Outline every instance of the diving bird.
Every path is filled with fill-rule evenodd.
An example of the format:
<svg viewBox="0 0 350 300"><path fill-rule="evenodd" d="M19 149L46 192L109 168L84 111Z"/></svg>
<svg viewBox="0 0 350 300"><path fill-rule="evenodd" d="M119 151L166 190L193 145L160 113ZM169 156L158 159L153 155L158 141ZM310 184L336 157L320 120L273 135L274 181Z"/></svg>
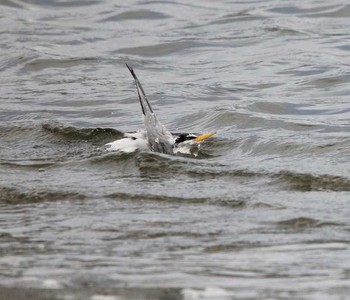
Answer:
<svg viewBox="0 0 350 300"><path fill-rule="evenodd" d="M157 118L149 102L141 84L136 75L132 67L127 64L126 65L134 79L138 96L140 102L145 130L141 130L133 133L124 133L123 137L120 139L105 145L107 151L115 151L127 153L138 151L150 151L174 155L178 153L189 154L193 153L194 150L198 149L201 143L215 134L214 132L199 135L188 133L172 134Z"/></svg>

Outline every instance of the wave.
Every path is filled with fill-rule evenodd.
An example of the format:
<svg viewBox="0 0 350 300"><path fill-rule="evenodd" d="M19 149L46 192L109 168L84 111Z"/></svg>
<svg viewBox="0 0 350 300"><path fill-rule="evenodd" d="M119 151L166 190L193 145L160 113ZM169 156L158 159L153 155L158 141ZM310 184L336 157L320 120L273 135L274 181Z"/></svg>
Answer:
<svg viewBox="0 0 350 300"><path fill-rule="evenodd" d="M79 194L80 193L53 191L36 189L25 191L23 191L17 188L11 187L0 187L0 203L5 204L26 204L42 202L50 201L67 200L80 200L85 198L85 195Z"/></svg>
<svg viewBox="0 0 350 300"><path fill-rule="evenodd" d="M62 137L60 138L71 140L97 141L101 141L117 139L123 136L122 132L115 129L109 128L78 128L73 126L69 126L56 122L46 123L42 124L42 130L55 136Z"/></svg>
<svg viewBox="0 0 350 300"><path fill-rule="evenodd" d="M19 140L24 137L28 137L32 139L38 138L45 139L53 138L72 141L82 140L83 141L101 141L117 139L123 136L123 132L110 128L81 128L54 121L39 123L15 123L10 125L6 124L0 125L1 137L2 138L14 140L18 139Z"/></svg>
<svg viewBox="0 0 350 300"><path fill-rule="evenodd" d="M142 174L147 175L152 175L159 174L163 178L172 177L175 173L202 180L209 179L221 179L225 178L231 180L245 180L250 181L254 179L264 178L269 180L271 184L277 184L282 190L291 190L303 192L312 191L350 191L350 179L342 176L337 176L325 174L321 174L301 173L284 170L278 172L260 171L255 171L247 169L233 169L232 166L228 166L221 164L205 161L175 157L170 158L164 155L160 155L155 153L142 153L137 156L137 165Z"/></svg>
<svg viewBox="0 0 350 300"><path fill-rule="evenodd" d="M285 147L277 141L265 144L261 148L259 141L241 140L231 140L216 138L203 144L198 158L190 157L172 156L149 152L133 153L129 155L102 152L105 143L121 138L124 134L116 129L108 128L80 128L57 122L45 122L43 123L4 125L0 125L1 135L1 141L15 141L16 149L12 147L2 148L2 158L0 162L1 166L11 168L45 169L56 166L60 166L64 163L75 163L99 165L104 165L112 163L123 164L127 161L131 162L126 169L136 169L143 176L149 177L156 176L163 179L170 178L177 174L198 180L215 179L220 179L249 182L253 180L266 179L272 184L277 185L280 189L305 192L326 190L331 191L350 191L350 178L326 174L300 173L288 170L272 172L265 170L257 171L250 168L238 168L234 165L216 162L215 157L237 149L251 155L258 156L262 154L269 154L277 152L281 155L298 155L303 152L303 147ZM13 158L13 153L22 159Z"/></svg>
<svg viewBox="0 0 350 300"><path fill-rule="evenodd" d="M57 162L53 162L33 161L17 161L1 160L0 158L0 165L4 167L22 169L46 169L57 165Z"/></svg>

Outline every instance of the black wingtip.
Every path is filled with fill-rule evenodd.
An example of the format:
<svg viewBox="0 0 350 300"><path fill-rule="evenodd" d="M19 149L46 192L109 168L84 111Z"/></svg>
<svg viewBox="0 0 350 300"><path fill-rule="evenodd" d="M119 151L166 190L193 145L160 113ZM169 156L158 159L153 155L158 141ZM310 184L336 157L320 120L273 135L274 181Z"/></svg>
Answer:
<svg viewBox="0 0 350 300"><path fill-rule="evenodd" d="M145 115L145 109L142 103L139 88L143 91L141 86L139 82L138 81L136 74L134 72L133 68L126 63L125 64L126 66L130 72L134 79L137 87L137 91L140 102L143 115ZM147 99L146 100L147 102ZM151 110L152 112L152 109Z"/></svg>
<svg viewBox="0 0 350 300"><path fill-rule="evenodd" d="M136 76L134 72L133 68L126 63L126 65L133 77L135 78Z"/></svg>
<svg viewBox="0 0 350 300"><path fill-rule="evenodd" d="M131 73L133 71L132 67L130 67L126 62L125 64Z"/></svg>

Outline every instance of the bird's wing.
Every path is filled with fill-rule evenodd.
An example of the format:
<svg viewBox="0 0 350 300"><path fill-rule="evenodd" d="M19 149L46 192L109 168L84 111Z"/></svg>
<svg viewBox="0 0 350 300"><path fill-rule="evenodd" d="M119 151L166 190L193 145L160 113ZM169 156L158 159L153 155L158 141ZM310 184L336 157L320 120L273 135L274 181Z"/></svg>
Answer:
<svg viewBox="0 0 350 300"><path fill-rule="evenodd" d="M143 115L143 120L147 134L148 142L150 147L152 151L170 154L173 154L173 150L174 138L168 129L162 124L158 121L143 89L132 67L127 64L126 65L129 70L135 81L136 86L138 94Z"/></svg>

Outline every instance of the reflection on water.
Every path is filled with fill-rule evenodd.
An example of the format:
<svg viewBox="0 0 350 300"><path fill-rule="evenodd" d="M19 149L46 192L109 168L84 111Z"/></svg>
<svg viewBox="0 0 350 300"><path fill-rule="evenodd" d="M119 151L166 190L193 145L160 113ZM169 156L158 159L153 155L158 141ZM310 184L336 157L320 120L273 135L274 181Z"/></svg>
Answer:
<svg viewBox="0 0 350 300"><path fill-rule="evenodd" d="M290 1L180 2L134 1L122 4L111 1L22 1L2 0L0 4L0 69L2 73L0 81L0 275L1 293L7 299L54 299L68 298L83 299L341 299L349 295L349 236L350 148L348 47L350 6L341 2L310 1L295 3ZM217 135L203 144L198 157L171 156L155 153L118 154L105 152L103 144L122 137L122 133L142 128L141 113L133 82L125 66L126 62L134 66L159 119L173 132L204 132L217 131Z"/></svg>

